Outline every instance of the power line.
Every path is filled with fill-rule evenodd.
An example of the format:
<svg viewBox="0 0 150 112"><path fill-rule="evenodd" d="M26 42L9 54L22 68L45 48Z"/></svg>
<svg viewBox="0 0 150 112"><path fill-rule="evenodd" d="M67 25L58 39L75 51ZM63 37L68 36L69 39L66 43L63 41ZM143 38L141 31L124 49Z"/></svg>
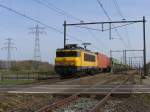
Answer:
<svg viewBox="0 0 150 112"><path fill-rule="evenodd" d="M74 16L63 10L55 6L47 0L42 0L45 1L48 5L52 6L58 10L59 10L65 14L63 15L65 15L73 19L77 20L82 21L81 19Z"/></svg>
<svg viewBox="0 0 150 112"><path fill-rule="evenodd" d="M59 8L53 5L53 4L46 0L41 0L43 1L38 0L34 0L35 2L46 7L51 10L55 12L60 14L69 18L71 18L78 21L82 21L80 19L74 16Z"/></svg>
<svg viewBox="0 0 150 112"><path fill-rule="evenodd" d="M82 21L84 21L72 15L57 7L53 5L53 4L46 0L42 0L44 1L48 4L46 4L43 2L39 0L33 0L36 2L54 11L62 15L76 20ZM92 38L95 38L91 31L90 32L88 28L87 31L91 34ZM80 39L79 41L81 41ZM75 38L75 40L76 40L76 39ZM78 39L77 38L77 40L78 40Z"/></svg>
<svg viewBox="0 0 150 112"><path fill-rule="evenodd" d="M118 4L117 0L113 0L113 2L117 11L119 15L122 19L123 20L125 20L125 18ZM125 28L125 29L127 37L129 37L129 34L126 27ZM131 48L131 44L129 39L127 38L128 44Z"/></svg>
<svg viewBox="0 0 150 112"><path fill-rule="evenodd" d="M64 33L56 28L55 28L44 23L38 20L24 14L15 10L4 5L0 4L0 7L5 9L16 14L25 18L29 20L33 21L42 25L52 30L61 34L65 34ZM73 38L74 40L83 42L85 42L75 37L68 35L66 36Z"/></svg>
<svg viewBox="0 0 150 112"><path fill-rule="evenodd" d="M116 8L118 13L122 19L123 20L125 20L125 17L124 17L120 8L118 4L117 0L113 0L113 2Z"/></svg>
<svg viewBox="0 0 150 112"><path fill-rule="evenodd" d="M110 22L111 20L111 19L109 15L103 6L103 4L98 0L97 1L98 3L102 9L104 13L107 17Z"/></svg>
<svg viewBox="0 0 150 112"><path fill-rule="evenodd" d="M58 29L44 23L38 20L24 14L15 10L4 5L0 4L0 7L5 9L16 14L25 18L32 21L40 24L58 33L63 34L63 31L59 30ZM77 38L70 35L67 35L67 36L72 38L77 41L81 41L81 40ZM83 42L83 41L82 40L82 42Z"/></svg>
<svg viewBox="0 0 150 112"><path fill-rule="evenodd" d="M33 0L36 2L54 11L61 14L62 15L76 20L82 21L84 21L70 14L55 6L53 4L46 0L42 0L44 1L48 4L46 4L43 2L39 0ZM91 34L92 38L95 38L91 31L88 30L90 29L87 29L90 34ZM78 40L78 39L77 38L77 40ZM81 40L80 39L80 41L81 41Z"/></svg>
<svg viewBox="0 0 150 112"><path fill-rule="evenodd" d="M15 10L4 5L0 4L0 7L12 12L27 19L33 21L42 25L48 28L61 34L63 34L63 32L57 29L42 22L38 20L26 15Z"/></svg>
<svg viewBox="0 0 150 112"><path fill-rule="evenodd" d="M109 29L114 29L126 26L133 24L135 23L128 23L130 24L119 25L121 26L116 26L111 28L105 29L100 30L100 29L93 28L81 26L75 26L73 27L77 27L89 30L90 34L91 34L93 38L95 38L92 32L90 32L90 30L99 31L103 32L106 31L111 30ZM106 45L102 43L104 46ZM119 38L121 39L123 38ZM123 41L124 40L122 40L122 41Z"/></svg>
<svg viewBox="0 0 150 112"><path fill-rule="evenodd" d="M73 27L85 28L83 29L88 29L96 31L102 31L100 32L108 31L109 30L118 28L126 26L133 24L136 24L134 23L128 23L130 24L126 24L118 26L113 27L106 29L101 29L103 30L100 29L88 27L80 26L75 26Z"/></svg>
<svg viewBox="0 0 150 112"><path fill-rule="evenodd" d="M82 20L72 15L57 7L53 5L53 4L46 0L42 0L46 2L45 3L39 0L33 0L39 4L44 6L50 9L51 10L55 11L55 12L60 14L69 18L71 18L75 20L82 21ZM68 34L68 37L72 37L72 39L76 40L74 41L79 41L83 43L84 41L75 37L69 36Z"/></svg>
<svg viewBox="0 0 150 112"><path fill-rule="evenodd" d="M3 44L6 45L0 49L4 49L7 50L7 61L6 65L7 69L10 69L11 67L11 52L13 49L17 49L18 48L14 47L14 43L13 43L11 38L6 39L7 42Z"/></svg>
<svg viewBox="0 0 150 112"><path fill-rule="evenodd" d="M113 2L118 13L122 19L123 20L125 20L125 18L118 4L117 0L113 0ZM129 34L126 27L125 28L125 29L127 37L129 37ZM128 43L131 48L131 44L129 39L127 38Z"/></svg>
<svg viewBox="0 0 150 112"><path fill-rule="evenodd" d="M24 14L15 10L4 5L0 4L0 7L5 9L16 14L25 18L29 20L33 21L42 25L48 28L61 34L63 34L63 32L57 29L42 22L38 20ZM75 37L68 35L67 36L72 38L77 41L83 42L85 42Z"/></svg>
<svg viewBox="0 0 150 112"><path fill-rule="evenodd" d="M123 20L125 20L125 18L118 4L117 0L113 0L115 7L119 15L122 19ZM128 37L129 37L129 33L126 27L125 26L125 30L126 34L125 32L127 38L126 38L128 42L128 45L132 48L131 42L130 41ZM134 53L133 55L135 55Z"/></svg>
<svg viewBox="0 0 150 112"><path fill-rule="evenodd" d="M107 17L109 21L112 21L111 18L103 6L103 5L100 0L97 0L97 2L103 11L104 13ZM118 35L120 39L123 43L126 47L126 44L123 39L118 30L116 28L115 31L117 35ZM114 27L115 27L113 24L111 25Z"/></svg>

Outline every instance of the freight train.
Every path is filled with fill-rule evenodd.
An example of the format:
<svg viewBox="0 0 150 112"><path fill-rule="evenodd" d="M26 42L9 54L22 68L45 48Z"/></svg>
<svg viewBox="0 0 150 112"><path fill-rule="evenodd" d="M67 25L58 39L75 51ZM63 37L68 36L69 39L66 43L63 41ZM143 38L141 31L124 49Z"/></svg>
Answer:
<svg viewBox="0 0 150 112"><path fill-rule="evenodd" d="M82 74L91 74L91 75L96 73L103 72L110 72L112 63L111 63L112 61L114 66L115 65L119 66L119 68L123 65L119 63L114 59L111 59L102 53L96 53L83 48L78 46L77 44L69 44L64 47L66 48L58 49L56 50L55 67L55 71L62 77L68 77L73 75Z"/></svg>

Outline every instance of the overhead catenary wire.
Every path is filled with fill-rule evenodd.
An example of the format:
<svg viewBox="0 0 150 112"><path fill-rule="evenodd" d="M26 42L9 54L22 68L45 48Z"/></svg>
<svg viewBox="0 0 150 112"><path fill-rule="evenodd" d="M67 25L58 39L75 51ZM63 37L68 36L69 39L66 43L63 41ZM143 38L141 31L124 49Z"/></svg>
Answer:
<svg viewBox="0 0 150 112"><path fill-rule="evenodd" d="M23 17L27 19L40 24L58 33L63 34L63 31L59 30L56 28L46 24L37 19L34 18L27 15L15 10L15 9L10 8L2 4L0 4L0 7L5 9L15 14ZM72 36L68 35L67 36L72 38L73 39L77 41L79 41L83 43L84 41Z"/></svg>
<svg viewBox="0 0 150 112"><path fill-rule="evenodd" d="M45 1L49 6L47 6L44 4L39 0L33 0L35 1L42 4L46 6L46 7L51 9L54 11L58 12L57 13L61 13L57 11L56 10L62 11L61 12L62 16L63 15L76 20L82 21L84 21L72 15L57 7L53 5L53 4L46 0L42 0ZM90 33L90 35L93 37L91 38L95 38L95 37L89 29L86 30ZM56 9L54 10L51 8L53 7L54 8ZM41 2L39 2L39 1L40 1ZM63 12L63 13L62 14L62 12ZM51 5L52 7L51 6L50 8Z"/></svg>
<svg viewBox="0 0 150 112"><path fill-rule="evenodd" d="M118 0L113 0L113 2L117 11L119 15L122 19L123 20L125 20L126 19L123 14L120 7L119 6L118 2L116 1ZM129 37L129 34L127 28L125 26L125 29L127 37ZM129 39L127 38L128 44L131 48L131 43Z"/></svg>
<svg viewBox="0 0 150 112"><path fill-rule="evenodd" d="M70 14L66 12L61 9L58 8L52 4L48 1L46 0L42 0L44 1L48 4L46 4L43 2L39 0L33 0L36 2L50 9L51 10L55 11L55 12L67 17L80 21L82 21L82 20L74 16L73 16ZM84 42L84 41L76 38L72 38L77 41ZM53 7L50 7L51 6Z"/></svg>
<svg viewBox="0 0 150 112"><path fill-rule="evenodd" d="M74 16L59 8L53 5L53 4L46 0L41 0L43 1L39 0L33 0L36 2L39 4L40 4L48 8L53 11L55 11L55 12L60 14L69 18L71 18L75 20L79 21L83 22L81 21L84 21ZM90 33L90 35L93 37L91 38L95 38L95 37L89 29L86 30ZM82 42L84 42L83 40ZM80 39L80 41L81 41L81 40ZM104 45L104 44L103 43L103 45Z"/></svg>
<svg viewBox="0 0 150 112"><path fill-rule="evenodd" d="M117 0L113 0L113 2L118 13L118 15L123 19L121 20L125 20L126 19L121 10L121 8L120 8L118 3ZM125 29L126 38L129 46L128 47L128 48L132 48L132 45L129 38L127 37L129 37L129 33L127 29L127 27L123 28ZM135 53L133 52L134 57L135 55Z"/></svg>
<svg viewBox="0 0 150 112"><path fill-rule="evenodd" d="M34 0L35 2L39 4L44 6L45 7L46 7L51 10L55 12L60 14L69 18L71 18L75 20L81 21L83 21L78 18L72 15L57 7L53 5L53 4L46 0L41 0L43 1L39 0ZM75 37L69 35L67 36L72 38L71 39L82 42L84 42L84 41Z"/></svg>
<svg viewBox="0 0 150 112"><path fill-rule="evenodd" d="M125 18L121 10L117 1L118 0L113 0L113 2L115 6L118 13L122 19L123 20L125 20Z"/></svg>
<svg viewBox="0 0 150 112"><path fill-rule="evenodd" d="M113 2L117 11L119 15L122 19L123 20L125 20L125 18L121 10L117 1L118 0L113 0ZM127 37L129 37L129 36L126 26L125 29ZM129 39L127 38L128 44L131 48L131 44Z"/></svg>
<svg viewBox="0 0 150 112"><path fill-rule="evenodd" d="M109 15L103 6L103 5L100 0L97 0L98 3L102 9L104 13L107 17L110 22L111 20L111 19ZM125 42L126 41L124 41L119 32L116 28L115 30L117 34L120 38L120 39L127 48L129 44L129 46L131 46L130 42L127 38L128 44L127 46ZM118 1L115 1L115 5L118 12L122 19L122 20L126 20L125 19L123 15L117 2ZM113 23L112 26L114 27ZM126 31L127 33L127 28Z"/></svg>
<svg viewBox="0 0 150 112"><path fill-rule="evenodd" d="M111 18L103 6L102 2L99 0L97 0L97 2L101 8L108 19L110 21L112 21ZM118 36L125 46L127 46L121 35L118 30L119 29L115 29L115 31ZM111 25L114 27L115 27L113 24Z"/></svg>
<svg viewBox="0 0 150 112"><path fill-rule="evenodd" d="M77 25L73 27L85 28L83 29L88 29L96 31L103 31L101 32L107 31L111 29L114 29L122 27L132 25L130 24L135 24L135 22L133 23L131 23L117 26L106 29L101 29L103 30L100 29L88 27L81 26L77 26Z"/></svg>
<svg viewBox="0 0 150 112"><path fill-rule="evenodd" d="M55 12L60 14L69 18L71 18L78 21L82 21L82 20L65 11L64 10L57 7L53 4L46 0L41 0L43 1L39 0L33 0L36 2L42 5Z"/></svg>

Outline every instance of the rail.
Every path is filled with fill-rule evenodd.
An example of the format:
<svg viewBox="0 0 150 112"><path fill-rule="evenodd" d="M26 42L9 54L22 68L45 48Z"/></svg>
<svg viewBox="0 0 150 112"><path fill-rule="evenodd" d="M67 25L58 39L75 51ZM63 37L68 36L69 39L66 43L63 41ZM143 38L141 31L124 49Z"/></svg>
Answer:
<svg viewBox="0 0 150 112"><path fill-rule="evenodd" d="M118 85L109 92L99 103L98 102L94 108L93 106L93 110L92 108L89 112L100 112L100 108L108 101L111 96L112 93L114 92L124 84L128 81L130 81L128 80L132 81L133 84L134 82L134 77L133 79L134 71L131 76L130 74L129 77L120 84Z"/></svg>
<svg viewBox="0 0 150 112"><path fill-rule="evenodd" d="M76 93L71 96L61 100L50 105L44 107L36 111L37 112L54 112L52 111L59 107L62 106L67 105L74 101L78 99L80 95L80 93ZM117 89L123 84L127 82L130 78L129 76L124 82L119 85L118 85L107 94L104 98L105 99L103 99L90 111L93 112L97 112L94 110L97 110L101 104L102 105L108 98L109 100L109 96L110 97L112 92L113 92ZM91 88L100 84L98 83L93 86ZM90 88L86 89L83 91L86 91L90 89ZM105 82L111 82L109 81L111 80L107 81ZM114 80L113 78L112 80Z"/></svg>

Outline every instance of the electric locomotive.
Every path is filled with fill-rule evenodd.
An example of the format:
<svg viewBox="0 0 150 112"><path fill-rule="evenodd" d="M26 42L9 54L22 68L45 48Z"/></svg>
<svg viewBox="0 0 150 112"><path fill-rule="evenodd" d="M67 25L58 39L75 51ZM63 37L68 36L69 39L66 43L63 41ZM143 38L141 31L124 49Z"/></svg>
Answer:
<svg viewBox="0 0 150 112"><path fill-rule="evenodd" d="M64 77L68 77L69 75L73 75L79 73L91 73L97 71L98 71L97 64L97 54L95 53L78 46L76 45L78 44L69 44L64 47L66 48L58 49L56 51L55 66L55 70L60 76Z"/></svg>

